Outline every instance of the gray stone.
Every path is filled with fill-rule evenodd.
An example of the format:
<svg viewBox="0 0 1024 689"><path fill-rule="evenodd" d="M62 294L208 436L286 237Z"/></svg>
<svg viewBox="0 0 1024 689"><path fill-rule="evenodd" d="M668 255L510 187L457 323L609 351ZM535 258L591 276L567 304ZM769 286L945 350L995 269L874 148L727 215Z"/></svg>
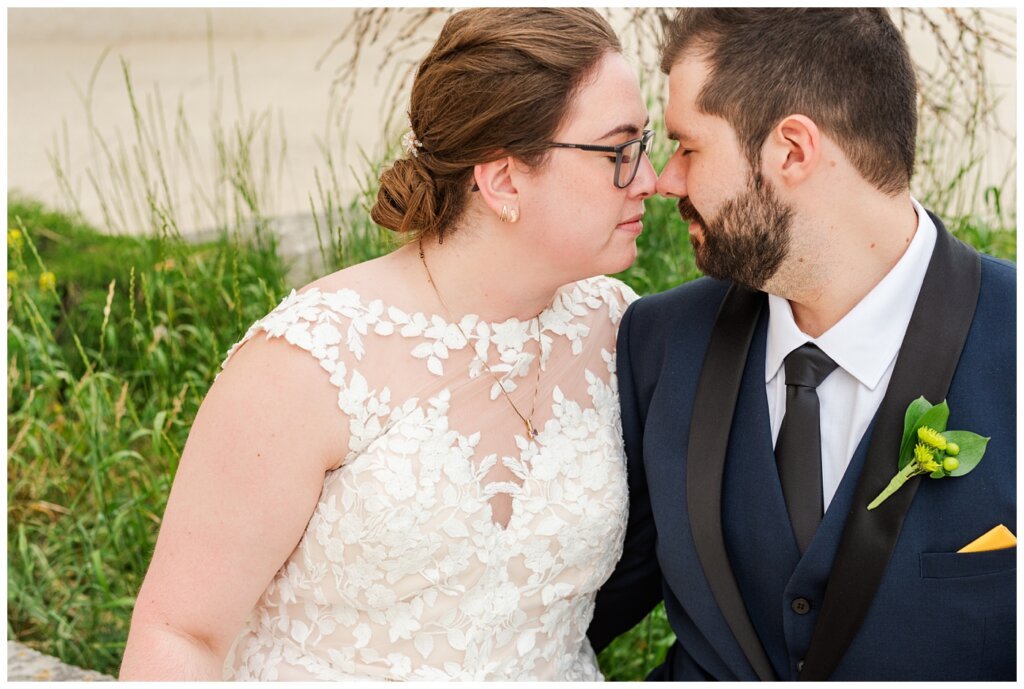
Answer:
<svg viewBox="0 0 1024 689"><path fill-rule="evenodd" d="M8 640L8 658L7 681L117 681L114 677L66 664L54 657L43 654L16 641Z"/></svg>

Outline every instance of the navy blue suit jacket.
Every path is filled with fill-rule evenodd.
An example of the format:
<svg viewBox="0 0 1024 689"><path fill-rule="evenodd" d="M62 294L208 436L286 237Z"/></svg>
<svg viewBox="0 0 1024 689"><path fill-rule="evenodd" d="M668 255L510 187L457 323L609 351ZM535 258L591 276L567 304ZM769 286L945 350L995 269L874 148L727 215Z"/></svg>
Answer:
<svg viewBox="0 0 1024 689"><path fill-rule="evenodd" d="M1015 678L1015 549L960 555L956 551L1001 522L1016 534L1015 266L980 254L955 240L933 215L938 231L936 246L885 397L862 441L810 546L801 557L788 519L775 465L764 384L765 345L768 316L766 295L705 278L635 302L623 317L618 342L618 369L631 504L625 551L616 571L598 595L595 618L588 633L597 651L637 622L662 598L677 641L651 679L1009 680ZM949 400L949 427L992 437L982 462L967 476L934 480L926 476L913 479L875 511L865 508L895 474L906 406L922 394L933 403Z"/></svg>

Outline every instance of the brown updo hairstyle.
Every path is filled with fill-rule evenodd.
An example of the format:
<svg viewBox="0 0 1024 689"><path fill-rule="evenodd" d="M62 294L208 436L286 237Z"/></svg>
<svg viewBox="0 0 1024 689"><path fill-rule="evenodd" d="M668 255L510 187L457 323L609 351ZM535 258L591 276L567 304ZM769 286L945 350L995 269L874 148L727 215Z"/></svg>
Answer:
<svg viewBox="0 0 1024 689"><path fill-rule="evenodd" d="M447 20L436 42L417 70L412 90L409 118L415 137L422 143L415 156L407 155L381 174L379 191L370 215L377 224L398 232L443 239L443 233L459 221L468 203L474 165L512 155L532 168L540 165L582 82L607 51L621 52L620 42L608 22L591 8L483 8L458 11Z"/></svg>

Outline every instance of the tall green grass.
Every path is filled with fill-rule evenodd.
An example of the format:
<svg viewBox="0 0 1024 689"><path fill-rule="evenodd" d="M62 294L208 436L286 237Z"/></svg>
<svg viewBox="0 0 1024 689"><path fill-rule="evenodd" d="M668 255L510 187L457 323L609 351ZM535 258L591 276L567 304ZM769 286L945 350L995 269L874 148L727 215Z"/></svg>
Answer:
<svg viewBox="0 0 1024 689"><path fill-rule="evenodd" d="M193 246L174 238L110 237L21 199L9 203L8 260L8 634L67 661L106 672L115 672L122 652L132 605L148 561L170 484L191 421L229 345L248 324L276 304L284 290L284 266L271 246L253 249L225 239Z"/></svg>

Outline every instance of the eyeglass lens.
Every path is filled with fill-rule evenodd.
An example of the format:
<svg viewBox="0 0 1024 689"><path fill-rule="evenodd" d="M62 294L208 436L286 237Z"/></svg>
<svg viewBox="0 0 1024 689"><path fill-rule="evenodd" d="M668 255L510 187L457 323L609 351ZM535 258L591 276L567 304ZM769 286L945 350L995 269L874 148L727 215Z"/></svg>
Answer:
<svg viewBox="0 0 1024 689"><path fill-rule="evenodd" d="M634 178L638 170L642 155L642 144L641 140L637 140L622 150L620 159L620 163L617 167L617 174L616 185L621 188L628 186Z"/></svg>

